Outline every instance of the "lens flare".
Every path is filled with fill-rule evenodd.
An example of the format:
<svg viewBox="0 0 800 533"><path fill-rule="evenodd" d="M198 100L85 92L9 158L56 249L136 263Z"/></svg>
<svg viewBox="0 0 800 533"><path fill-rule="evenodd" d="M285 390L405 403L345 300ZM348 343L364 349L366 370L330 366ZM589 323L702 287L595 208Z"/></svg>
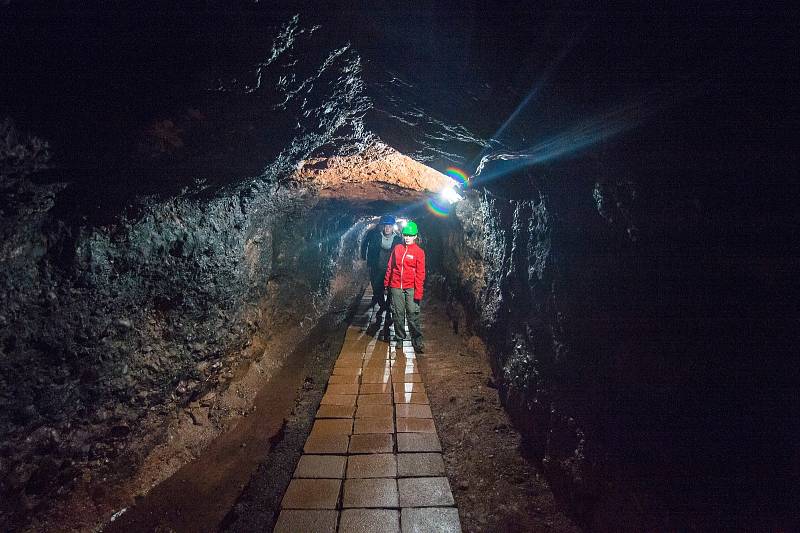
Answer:
<svg viewBox="0 0 800 533"><path fill-rule="evenodd" d="M429 212L436 216L441 218L445 218L449 216L450 207L439 201L435 198L431 198L426 201L426 206Z"/></svg>
<svg viewBox="0 0 800 533"><path fill-rule="evenodd" d="M566 157L634 128L655 112L656 107L646 109L643 103L634 102L626 105L621 105L576 124L541 140L534 145L518 151L499 151L483 156L477 167L473 177L483 183L517 171L524 167L535 165ZM487 167L492 162L491 168Z"/></svg>
<svg viewBox="0 0 800 533"><path fill-rule="evenodd" d="M445 172L445 175L458 182L465 187L469 187L470 183L469 179L466 173L462 170L458 168L454 167L448 167Z"/></svg>

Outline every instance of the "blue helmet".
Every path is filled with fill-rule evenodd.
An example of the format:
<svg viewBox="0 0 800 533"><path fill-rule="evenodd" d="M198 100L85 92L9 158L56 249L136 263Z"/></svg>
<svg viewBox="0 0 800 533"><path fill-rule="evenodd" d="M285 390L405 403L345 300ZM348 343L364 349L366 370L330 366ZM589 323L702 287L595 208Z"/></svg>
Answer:
<svg viewBox="0 0 800 533"><path fill-rule="evenodd" d="M380 219L379 224L382 225L394 225L396 222L396 218L392 215L383 215Z"/></svg>

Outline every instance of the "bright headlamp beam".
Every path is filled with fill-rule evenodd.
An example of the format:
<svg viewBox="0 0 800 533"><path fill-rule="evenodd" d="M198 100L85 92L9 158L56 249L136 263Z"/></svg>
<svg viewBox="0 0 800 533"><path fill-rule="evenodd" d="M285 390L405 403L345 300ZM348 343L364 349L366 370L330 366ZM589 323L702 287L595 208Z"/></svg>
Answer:
<svg viewBox="0 0 800 533"><path fill-rule="evenodd" d="M442 199L450 204L454 204L463 198L454 188L448 188L441 191L440 196Z"/></svg>

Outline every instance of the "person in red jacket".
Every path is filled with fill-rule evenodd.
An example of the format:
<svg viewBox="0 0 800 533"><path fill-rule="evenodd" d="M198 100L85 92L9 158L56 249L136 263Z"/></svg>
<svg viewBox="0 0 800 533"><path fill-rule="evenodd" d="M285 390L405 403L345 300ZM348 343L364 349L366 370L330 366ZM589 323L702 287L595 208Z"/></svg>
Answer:
<svg viewBox="0 0 800 533"><path fill-rule="evenodd" d="M395 336L395 341L405 341L408 337L403 323L407 320L412 344L416 352L423 353L424 349L422 332L420 326L420 303L424 291L425 269L425 253L416 243L418 232L417 224L410 220L402 230L403 243L394 247L390 256L384 281L384 287L389 288L390 304L394 320Z"/></svg>

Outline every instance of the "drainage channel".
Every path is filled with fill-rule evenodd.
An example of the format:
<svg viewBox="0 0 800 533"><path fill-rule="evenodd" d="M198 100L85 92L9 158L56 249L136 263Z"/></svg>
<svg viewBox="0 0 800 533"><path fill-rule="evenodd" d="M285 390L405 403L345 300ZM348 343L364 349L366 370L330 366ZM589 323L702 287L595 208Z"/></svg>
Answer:
<svg viewBox="0 0 800 533"><path fill-rule="evenodd" d="M287 357L284 365L259 391L254 402L256 414L241 419L232 429L216 438L197 459L185 465L172 476L154 488L123 515L103 530L109 532L137 532L172 531L213 532L222 528L248 530L248 520L239 520L243 516L236 511L247 507L247 495L252 492L260 474L269 460L293 465L297 458L283 456L273 460L272 455L286 437L287 421L302 402L313 405L313 387L309 387L309 376L314 376L323 384L345 333L345 328L354 309L345 307L324 315L306 338ZM260 518L261 528L275 518L262 512Z"/></svg>

